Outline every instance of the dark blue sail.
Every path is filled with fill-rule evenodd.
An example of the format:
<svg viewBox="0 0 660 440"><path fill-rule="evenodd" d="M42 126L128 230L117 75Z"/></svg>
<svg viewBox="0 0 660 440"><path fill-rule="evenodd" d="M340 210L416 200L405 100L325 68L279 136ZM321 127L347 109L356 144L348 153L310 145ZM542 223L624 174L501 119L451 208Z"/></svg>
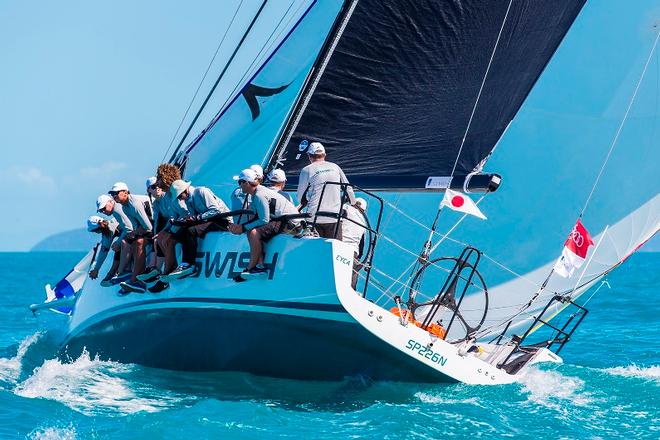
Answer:
<svg viewBox="0 0 660 440"><path fill-rule="evenodd" d="M297 109L303 114L295 128L295 117L274 154L269 167L282 166L292 178L308 163L298 146L305 140L323 142L328 152L328 159L339 164L353 183L374 189L410 189L427 187L431 177L450 176L498 35L503 30L454 174L458 177L469 173L488 155L519 108L584 4L586 0L513 0L510 7L506 0L360 0L337 47L306 107Z"/></svg>

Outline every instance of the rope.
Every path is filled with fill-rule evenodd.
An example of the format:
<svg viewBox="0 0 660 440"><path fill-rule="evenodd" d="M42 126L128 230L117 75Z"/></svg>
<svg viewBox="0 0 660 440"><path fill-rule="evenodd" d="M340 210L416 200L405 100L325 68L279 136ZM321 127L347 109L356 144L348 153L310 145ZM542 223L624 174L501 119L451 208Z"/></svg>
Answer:
<svg viewBox="0 0 660 440"><path fill-rule="evenodd" d="M452 171L450 176L453 177L463 148L476 110L489 72L502 34L506 22L508 17L513 0L510 0L499 32L489 60L488 65L481 83L481 85L475 102L463 137L460 146L456 159L453 166Z"/></svg>
<svg viewBox="0 0 660 440"><path fill-rule="evenodd" d="M205 107L215 91L215 90L225 74L247 37L250 33L254 25L258 19L266 4L267 0L263 0L259 9L251 21L249 25L243 34L239 42L235 48L221 72L195 116L185 132L173 153L172 160L176 156L188 135L194 126Z"/></svg>
<svg viewBox="0 0 660 440"><path fill-rule="evenodd" d="M226 109L228 104L234 100L239 88L245 87L244 83L249 74L252 74L253 67L264 58L265 54L269 52L284 32L289 29L289 25L293 21L296 14L289 16L293 4L292 2L268 37L266 41L262 46L259 51L232 90L228 95L209 125L202 131L187 149L186 153L181 163L181 168L185 165L189 158L189 154L196 142L198 140L213 127ZM290 17L285 27L281 26L287 16ZM298 8L297 12L301 10L303 5L301 4ZM275 36L277 29L279 29L279 33Z"/></svg>
<svg viewBox="0 0 660 440"><path fill-rule="evenodd" d="M233 24L238 12L242 6L244 0L241 1L233 15L231 20L216 49L204 73L182 118L169 144L167 149L160 162L164 162L167 155L172 147L177 136L200 90L217 56L219 51L223 44L227 35Z"/></svg>
<svg viewBox="0 0 660 440"><path fill-rule="evenodd" d="M590 192L585 204L580 213L578 218L582 217L592 197L606 166L615 147L624 125L635 100L639 89L656 48L658 41L660 38L660 30L656 36L655 40L640 77L637 83L627 108L611 144L608 152Z"/></svg>

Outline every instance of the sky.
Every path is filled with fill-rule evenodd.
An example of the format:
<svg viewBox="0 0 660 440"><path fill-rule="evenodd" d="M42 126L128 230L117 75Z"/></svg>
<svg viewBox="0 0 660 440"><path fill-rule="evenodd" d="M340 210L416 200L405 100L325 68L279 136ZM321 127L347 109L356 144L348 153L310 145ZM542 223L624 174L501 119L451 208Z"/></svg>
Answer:
<svg viewBox="0 0 660 440"><path fill-rule="evenodd" d="M42 239L56 232L84 227L86 218L94 213L96 196L106 192L115 181L122 180L142 194L145 179L154 173L218 45L236 0L182 2L166 0L95 2L66 0L62 2L28 1L0 2L0 52L3 58L0 73L0 184L0 251L26 251ZM208 76L214 80L215 64Z"/></svg>

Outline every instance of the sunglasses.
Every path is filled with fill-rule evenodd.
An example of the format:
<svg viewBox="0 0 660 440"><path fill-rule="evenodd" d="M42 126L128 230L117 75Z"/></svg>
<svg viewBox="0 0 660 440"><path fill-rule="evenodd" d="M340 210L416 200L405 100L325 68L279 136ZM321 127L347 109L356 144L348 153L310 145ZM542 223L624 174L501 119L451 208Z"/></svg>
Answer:
<svg viewBox="0 0 660 440"><path fill-rule="evenodd" d="M240 185L247 182L247 181L243 179L239 179L238 182L239 186Z"/></svg>
<svg viewBox="0 0 660 440"><path fill-rule="evenodd" d="M156 190L158 187L158 185L157 184L153 184L149 186L148 189L152 190Z"/></svg>

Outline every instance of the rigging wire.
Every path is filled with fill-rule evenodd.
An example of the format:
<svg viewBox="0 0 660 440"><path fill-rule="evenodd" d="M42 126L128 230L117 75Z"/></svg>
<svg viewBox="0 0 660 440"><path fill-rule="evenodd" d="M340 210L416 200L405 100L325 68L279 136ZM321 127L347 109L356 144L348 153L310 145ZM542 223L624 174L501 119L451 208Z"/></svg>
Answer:
<svg viewBox="0 0 660 440"><path fill-rule="evenodd" d="M633 105L640 87L656 48L660 37L660 31L657 32L654 42L641 74L638 80L626 110L612 141L609 149L585 203L578 217L578 221L581 219L588 206L591 199L607 164L616 145L619 137ZM504 325L519 316L541 297L541 294L548 284L555 271L554 264L548 275L543 282L540 287L527 304L523 306L520 310L501 324ZM564 293L570 295L578 289L590 284L592 280L578 287L580 279L576 285L571 291ZM586 266L582 271L581 279L586 270Z"/></svg>
<svg viewBox="0 0 660 440"><path fill-rule="evenodd" d="M250 64L232 90L228 95L209 125L202 131L192 143L195 144L218 120L226 110L228 105L234 101L239 90L245 86L244 83L249 74L252 74L252 70L257 61L261 62L265 56L273 47L279 39L282 34L288 29L290 24L294 19L302 8L304 4L301 3L296 13L290 16L286 26L282 27L281 26L295 2L292 2L257 53ZM188 162L188 154L191 150L190 146L186 152L186 154L181 163L182 168ZM279 34L275 35L279 28Z"/></svg>
<svg viewBox="0 0 660 440"><path fill-rule="evenodd" d="M172 155L171 160L175 158L181 147L185 141L188 135L194 126L205 107L215 91L215 90L225 74L249 34L264 8L268 0L263 0L259 9L251 21L248 27L242 36L239 42L235 48L210 91L181 139Z"/></svg>
<svg viewBox="0 0 660 440"><path fill-rule="evenodd" d="M453 177L471 125L477 107L490 69L503 32L513 1L514 0L510 0L503 20L494 46L483 78L480 87L477 97L475 102L463 137L460 146L458 153L453 166L452 171L450 176Z"/></svg>
<svg viewBox="0 0 660 440"><path fill-rule="evenodd" d="M233 24L238 13L242 6L244 0L241 0L233 15L231 20L220 41L200 81L176 130L161 160L163 163L173 145L176 138L179 133L182 126L207 76L223 44L227 35Z"/></svg>
<svg viewBox="0 0 660 440"><path fill-rule="evenodd" d="M509 0L509 2L492 51L476 98L455 160L452 169L447 189L450 188L456 169L459 160L477 108L491 67L505 26L509 15L513 0ZM444 196L439 203L434 220L430 229L429 237L424 244L420 253L417 257L417 261L412 264L409 278L412 280L415 274L420 270L421 266L427 262L430 255L437 246L432 247L432 240L435 233L443 206ZM418 277L416 283L422 283L422 277ZM467 181L464 186L467 186Z"/></svg>
<svg viewBox="0 0 660 440"><path fill-rule="evenodd" d="M658 31L652 47L640 77L637 83L625 113L620 123L604 161L583 207L578 218L582 217L592 197L606 166L615 147L634 102L642 82L655 51L658 41L660 38L660 31Z"/></svg>

